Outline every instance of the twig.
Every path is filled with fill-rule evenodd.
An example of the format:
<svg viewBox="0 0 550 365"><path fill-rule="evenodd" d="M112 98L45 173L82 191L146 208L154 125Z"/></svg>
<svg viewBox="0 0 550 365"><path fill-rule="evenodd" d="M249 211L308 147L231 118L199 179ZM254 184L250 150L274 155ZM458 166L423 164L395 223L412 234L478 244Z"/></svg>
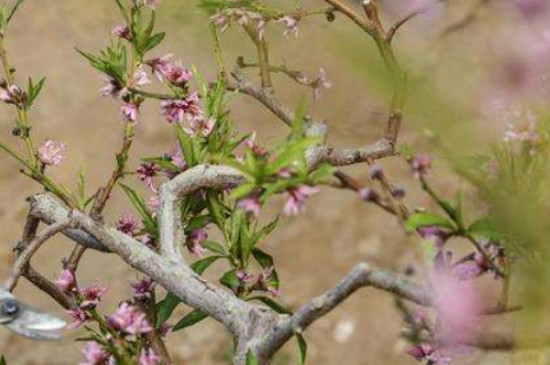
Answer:
<svg viewBox="0 0 550 365"><path fill-rule="evenodd" d="M44 243L49 239L61 231L71 226L71 222L69 218L68 220L49 226L39 235L37 236L29 243L13 265L9 276L4 285L7 291L12 291L16 285L19 278L22 274L29 263L32 257L40 247Z"/></svg>
<svg viewBox="0 0 550 365"><path fill-rule="evenodd" d="M391 43L397 31L410 20L414 18L427 12L432 9L432 7L439 3L446 1L447 0L434 0L429 3L424 5L417 9L412 11L395 22L386 33L386 41Z"/></svg>

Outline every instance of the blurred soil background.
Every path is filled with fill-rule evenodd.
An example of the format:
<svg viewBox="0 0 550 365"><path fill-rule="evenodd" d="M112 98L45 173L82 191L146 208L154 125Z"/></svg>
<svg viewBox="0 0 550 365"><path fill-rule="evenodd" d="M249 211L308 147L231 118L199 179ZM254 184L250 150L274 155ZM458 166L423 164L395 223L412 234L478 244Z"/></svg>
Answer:
<svg viewBox="0 0 550 365"><path fill-rule="evenodd" d="M67 158L61 166L50 171L67 186L74 187L78 168L85 168L90 191L108 179L123 128L118 115L119 102L99 95L103 81L74 48L95 52L107 43L112 28L120 22L114 2L105 0L28 0L16 17L7 37L6 45L12 64L16 65L19 79L47 77L44 91L30 116L36 141L50 138L68 143ZM282 281L282 301L292 308L331 287L357 263L364 260L379 266L400 271L413 262L418 238L407 236L398 221L375 207L364 203L354 193L327 188L309 201L306 213L294 219L283 217L276 231L262 246L274 255ZM329 121L330 141L338 146L359 146L373 142L381 135L387 115L387 99L384 93L377 97L376 88L365 75L378 76L384 72L369 38L338 15L333 25L321 18L303 21L298 39L283 39L281 25L269 26L268 33L272 46L272 64L284 63L313 77L324 67L333 86L314 102L310 91L296 86L281 76L275 76L277 95L292 106L305 95L311 115ZM399 337L403 326L390 294L365 288L308 330L309 364L403 365L416 363L404 354L405 344ZM479 35L483 28L477 23L444 41L433 41L445 22L438 18L444 10L419 17L404 28L397 39L397 53L404 67L421 72L431 68L433 77L443 83L456 82L460 90L446 91L458 98L476 99L480 71L487 65L487 38ZM211 42L205 16L192 1L164 0L158 11L158 29L167 31L167 38L155 54L173 53L187 65L193 65L209 79L216 73ZM26 197L39 191L37 185L18 172L18 166L6 155L0 155L0 243L0 274L5 277L14 258L11 249L19 237L27 210ZM208 319L192 328L170 335L170 347L177 364L226 364L231 342L221 327ZM6 356L9 365L74 365L81 359L80 344L72 341L77 335L69 332L60 343L40 343L24 340L0 328L0 352ZM101 306L103 313L111 312L130 290L128 282L136 278L136 274L115 257L88 252L81 263L78 276L81 283L106 282L110 289ZM158 105L149 101L144 104L137 132L132 166L138 166L137 156L148 156L169 150L176 144L171 128L158 113ZM285 126L249 97L234 95L231 102L233 119L241 132L257 131L260 142L268 145L285 136ZM429 205L402 158L392 158L381 162L392 180L407 188L406 202L409 207ZM73 247L66 239L56 238L48 243L34 259L34 265L48 278L55 278L61 270L61 258L66 257ZM255 53L244 34L232 29L222 36L227 65L231 68L238 55L252 61ZM406 115L400 140L416 150L429 148L422 130L430 126ZM22 279L15 295L39 307L63 315L58 305ZM436 186L450 197L458 187L466 188L466 197L472 197L465 184L450 175L440 159L434 166L438 172ZM106 221L112 223L129 206L121 191L116 191L106 212ZM0 113L0 134L2 141L16 142L10 134L13 125L12 110L2 105ZM504 355L479 353L465 363L505 364L509 359ZM464 1L452 1L446 15L454 19L469 7ZM275 364L292 364L295 350L292 343L276 358ZM502 129L502 124L488 124L475 127L487 136ZM363 165L346 170L367 183L367 167ZM448 132L459 134L472 125L462 122L448 127ZM277 214L282 206L282 199L269 207L267 216ZM484 13L485 23L496 22L491 11ZM126 184L142 187L136 179L127 178ZM324 6L323 1L307 1L310 6ZM405 11L393 9L390 21ZM190 310L182 305L178 310L179 315Z"/></svg>

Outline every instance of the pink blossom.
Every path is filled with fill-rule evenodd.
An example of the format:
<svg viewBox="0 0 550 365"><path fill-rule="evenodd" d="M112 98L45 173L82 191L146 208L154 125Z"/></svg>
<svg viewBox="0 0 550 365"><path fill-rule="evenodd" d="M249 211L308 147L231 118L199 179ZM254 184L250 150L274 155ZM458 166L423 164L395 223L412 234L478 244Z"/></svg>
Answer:
<svg viewBox="0 0 550 365"><path fill-rule="evenodd" d="M211 16L210 20L219 28L221 32L223 32L227 29L230 24L230 18L223 13L219 12Z"/></svg>
<svg viewBox="0 0 550 365"><path fill-rule="evenodd" d="M238 270L235 275L242 283L248 283L252 281L253 277L253 276L249 271L245 270Z"/></svg>
<svg viewBox="0 0 550 365"><path fill-rule="evenodd" d="M207 120L201 119L193 119L190 124L190 128L184 128L184 131L191 136L195 136L199 134L204 137L208 137L212 132L215 126L215 121L212 117Z"/></svg>
<svg viewBox="0 0 550 365"><path fill-rule="evenodd" d="M411 162L411 167L412 167L415 178L418 178L426 176L431 168L432 160L430 156L422 154L421 154L414 157Z"/></svg>
<svg viewBox="0 0 550 365"><path fill-rule="evenodd" d="M146 6L148 6L150 9L155 10L157 6L161 3L162 0L133 0L137 5Z"/></svg>
<svg viewBox="0 0 550 365"><path fill-rule="evenodd" d="M153 163L146 162L141 164L136 171L138 176L139 180L143 181L145 184L151 191L156 192L157 190L154 185L154 178L159 170L159 168Z"/></svg>
<svg viewBox="0 0 550 365"><path fill-rule="evenodd" d="M259 200L257 196L253 196L251 197L245 198L238 201L237 206L240 209L249 214L257 218L259 216L261 208L261 205Z"/></svg>
<svg viewBox="0 0 550 365"><path fill-rule="evenodd" d="M120 114L124 122L136 122L138 118L139 110L137 105L133 103L128 102L124 102L120 110Z"/></svg>
<svg viewBox="0 0 550 365"><path fill-rule="evenodd" d="M257 282L258 287L262 290L264 290L274 297L278 296L279 295L279 291L276 287L272 285L271 280L272 276L274 272L274 267L270 267L265 269L258 275Z"/></svg>
<svg viewBox="0 0 550 365"><path fill-rule="evenodd" d="M181 122L185 114L185 110L187 106L186 102L183 100L165 100L160 103L160 110L162 115L166 118L169 123L174 123Z"/></svg>
<svg viewBox="0 0 550 365"><path fill-rule="evenodd" d="M141 64L139 67L137 67L129 81L129 82L128 86L133 87L138 87L152 83L151 82Z"/></svg>
<svg viewBox="0 0 550 365"><path fill-rule="evenodd" d="M302 212L307 198L316 193L320 190L317 188L306 185L301 185L296 188L291 189L287 191L288 197L283 209L284 213L289 216L295 216Z"/></svg>
<svg viewBox="0 0 550 365"><path fill-rule="evenodd" d="M0 100L8 104L20 104L27 98L26 93L21 90L17 85L11 84L13 85L5 85L0 88Z"/></svg>
<svg viewBox="0 0 550 365"><path fill-rule="evenodd" d="M153 350L154 349L142 349L140 354L139 361L139 365L155 365L159 364L162 360L158 355L157 356Z"/></svg>
<svg viewBox="0 0 550 365"><path fill-rule="evenodd" d="M168 67L170 59L173 57L173 54L166 54L164 56L146 61L145 64L149 65L151 67L153 74L160 80L158 81L163 81L163 70L167 67Z"/></svg>
<svg viewBox="0 0 550 365"><path fill-rule="evenodd" d="M133 297L139 299L144 299L151 298L154 286L154 282L150 277L146 277L136 282L131 282L130 284L133 290Z"/></svg>
<svg viewBox="0 0 550 365"><path fill-rule="evenodd" d="M131 40L131 35L130 28L126 25L119 25L114 28L113 27L112 33L118 37L125 39L129 41Z"/></svg>
<svg viewBox="0 0 550 365"><path fill-rule="evenodd" d="M186 240L186 246L191 253L198 256L202 256L204 249L201 244L207 239L208 235L205 228L203 227L191 231Z"/></svg>
<svg viewBox="0 0 550 365"><path fill-rule="evenodd" d="M38 150L38 157L41 162L46 165L58 166L64 158L62 152L66 150L66 145L63 143L57 142L50 140L46 140L41 145Z"/></svg>
<svg viewBox="0 0 550 365"><path fill-rule="evenodd" d="M85 358L85 362L78 364L81 365L100 365L105 364L108 359L110 355L107 351L102 348L97 342L93 341L88 341L85 347L82 352Z"/></svg>
<svg viewBox="0 0 550 365"><path fill-rule="evenodd" d="M280 19L279 21L283 23L284 27L286 28L284 32L284 36L287 36L292 35L296 37L298 36L298 27L299 21L297 18L290 16L287 15Z"/></svg>
<svg viewBox="0 0 550 365"><path fill-rule="evenodd" d="M459 280L468 280L479 276L485 271L485 267L476 260L468 260L468 261L461 263L457 265L452 268L452 272L453 276Z"/></svg>
<svg viewBox="0 0 550 365"><path fill-rule="evenodd" d="M173 85L184 88L192 78L193 75L192 72L184 68L180 61L173 63L158 63L155 71L158 78L160 76L160 80L165 80Z"/></svg>
<svg viewBox="0 0 550 365"><path fill-rule="evenodd" d="M446 240L449 238L449 233L444 231L440 228L436 226L422 226L417 229L417 233L421 236L422 239L433 242L437 249L441 249Z"/></svg>
<svg viewBox="0 0 550 365"><path fill-rule="evenodd" d="M447 343L451 344L468 337L469 333L469 328L474 321L476 312L479 312L479 299L470 281L460 281L445 269L441 269L434 272L431 276L431 281L434 297L434 305L438 314L439 328L438 336Z"/></svg>
<svg viewBox="0 0 550 365"><path fill-rule="evenodd" d="M132 236L138 233L142 227L141 221L133 214L129 212L124 212L121 217L116 223L116 229L128 235Z"/></svg>
<svg viewBox="0 0 550 365"><path fill-rule="evenodd" d="M321 91L323 88L326 89L330 88L332 85L330 81L328 79L325 71L324 68L320 68L318 78L311 83L312 88L313 86L314 95L314 99L318 99L320 96Z"/></svg>
<svg viewBox="0 0 550 365"><path fill-rule="evenodd" d="M118 97L122 90L122 88L120 84L113 78L109 76L104 76L105 83L104 87L100 89L100 94L103 96L107 96Z"/></svg>
<svg viewBox="0 0 550 365"><path fill-rule="evenodd" d="M153 329L146 318L145 314L141 312L138 308L124 302L118 308L116 312L107 317L107 323L114 329L133 335L145 333L149 332Z"/></svg>
<svg viewBox="0 0 550 365"><path fill-rule="evenodd" d="M63 269L59 277L55 282L56 286L61 290L64 292L68 292L75 288L76 286L76 281L74 275L71 270L67 269Z"/></svg>
<svg viewBox="0 0 550 365"><path fill-rule="evenodd" d="M172 163L177 167L182 170L182 171L186 169L187 166L182 152L180 147L178 146L172 150L168 155L168 157L170 157Z"/></svg>
<svg viewBox="0 0 550 365"><path fill-rule="evenodd" d="M513 4L519 9L522 14L528 18L533 18L541 16L541 14L545 14L549 8L548 0L512 0Z"/></svg>
<svg viewBox="0 0 550 365"><path fill-rule="evenodd" d="M507 128L503 140L506 142L525 142L533 145L540 141L540 137L537 130L537 120L534 114L530 112L525 113L515 113L513 116L516 122L511 122L507 124Z"/></svg>
<svg viewBox="0 0 550 365"><path fill-rule="evenodd" d="M93 285L93 286L80 290L80 293L83 298L81 305L82 308L94 307L98 305L100 301L102 296L107 292L108 288L104 286Z"/></svg>
<svg viewBox="0 0 550 365"><path fill-rule="evenodd" d="M196 92L189 94L185 99L175 100L166 100L162 101L160 105L161 113L170 123L180 122L183 120L184 116L191 120L194 120L203 118L203 113L198 103L198 97Z"/></svg>
<svg viewBox="0 0 550 365"><path fill-rule="evenodd" d="M416 345L407 350L407 354L413 357L419 361L426 360L429 364L436 365L442 365L447 364L451 362L452 358L443 354L439 349L429 344L426 343L422 344Z"/></svg>
<svg viewBox="0 0 550 365"><path fill-rule="evenodd" d="M259 145L256 141L256 132L253 132L244 142L245 146L249 148L255 155L259 156L263 156L267 155L268 151L264 148Z"/></svg>
<svg viewBox="0 0 550 365"><path fill-rule="evenodd" d="M67 329L75 329L77 328L90 319L90 317L85 310L79 307L79 308L67 310L66 312L69 316L70 318L70 322L67 326Z"/></svg>

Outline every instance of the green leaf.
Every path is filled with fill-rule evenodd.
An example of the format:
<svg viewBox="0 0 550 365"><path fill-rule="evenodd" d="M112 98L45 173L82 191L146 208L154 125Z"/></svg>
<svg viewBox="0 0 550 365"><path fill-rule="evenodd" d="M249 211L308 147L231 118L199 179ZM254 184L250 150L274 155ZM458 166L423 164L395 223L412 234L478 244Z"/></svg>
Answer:
<svg viewBox="0 0 550 365"><path fill-rule="evenodd" d="M267 166L266 173L270 175L277 173L281 169L288 166L300 161L305 158L305 152L307 148L319 143L319 138L306 138L301 140L291 142L284 146L281 151L275 159Z"/></svg>
<svg viewBox="0 0 550 365"><path fill-rule="evenodd" d="M272 256L257 248L255 248L251 251L253 256L258 263L263 269L267 269L273 267L273 271L269 279L269 283L277 289L279 288L279 280L277 271L275 270L275 266L274 261Z"/></svg>
<svg viewBox="0 0 550 365"><path fill-rule="evenodd" d="M196 309L186 315L175 324L172 330L174 332L178 331L185 328L193 325L203 320L208 317L208 315L201 311L197 309Z"/></svg>
<svg viewBox="0 0 550 365"><path fill-rule="evenodd" d="M453 224L445 218L434 214L428 213L416 213L411 215L405 223L405 227L410 233L420 227L431 226L435 226L450 229L454 229Z"/></svg>
<svg viewBox="0 0 550 365"><path fill-rule="evenodd" d="M2 355L0 359L0 365L7 365L7 363L4 356Z"/></svg>
<svg viewBox="0 0 550 365"><path fill-rule="evenodd" d="M230 289L236 289L240 287L241 283L239 279L237 278L235 269L233 269L228 271L220 278L219 282Z"/></svg>
<svg viewBox="0 0 550 365"><path fill-rule="evenodd" d="M246 196L250 195L251 192L256 188L256 184L249 182L241 185L236 188L231 192L230 197L232 199L237 200Z"/></svg>
<svg viewBox="0 0 550 365"><path fill-rule="evenodd" d="M273 231L277 226L279 218L279 216L277 216L274 220L265 226L261 228L258 232L255 233L252 241L253 241L254 245L256 244L273 232Z"/></svg>
<svg viewBox="0 0 550 365"><path fill-rule="evenodd" d="M488 239L494 241L499 241L501 238L499 234L495 230L489 218L485 217L472 223L468 228L468 233L476 237L480 236Z"/></svg>
<svg viewBox="0 0 550 365"><path fill-rule="evenodd" d="M303 335L297 333L295 336L297 341L298 354L298 365L304 365L306 360L307 352L307 344L303 336Z"/></svg>
<svg viewBox="0 0 550 365"><path fill-rule="evenodd" d="M219 259L225 257L223 256L211 256L197 261L191 265L191 269L197 273L198 275L202 275L206 269Z"/></svg>
<svg viewBox="0 0 550 365"><path fill-rule="evenodd" d="M295 112L295 116L292 125L291 139L302 139L304 136L304 123L307 106L304 98L301 98L298 104L298 106Z"/></svg>
<svg viewBox="0 0 550 365"><path fill-rule="evenodd" d="M216 242L207 240L202 243L202 246L211 251L220 255L225 256L227 254L223 246Z"/></svg>
<svg viewBox="0 0 550 365"><path fill-rule="evenodd" d="M223 231L224 230L225 220L223 212L223 208L222 204L218 200L216 191L211 190L207 190L207 207L209 212L218 228Z"/></svg>
<svg viewBox="0 0 550 365"><path fill-rule="evenodd" d="M157 304L156 308L157 316L157 327L159 327L168 320L174 311L177 306L181 301L175 294L169 292L163 300Z"/></svg>
<svg viewBox="0 0 550 365"><path fill-rule="evenodd" d="M161 43L165 37L165 32L160 32L162 33L157 33L150 37L147 42L144 48L144 53L150 51Z"/></svg>
<svg viewBox="0 0 550 365"><path fill-rule="evenodd" d="M189 167L195 166L197 162L195 150L194 146L193 141L189 135L185 132L179 123L176 123L175 126L177 138L181 149L184 156L184 159Z"/></svg>
<svg viewBox="0 0 550 365"><path fill-rule="evenodd" d="M261 296L255 296L257 297L253 297L246 299L249 301L257 300L263 303L275 311L276 313L281 314L292 314L292 312L283 306L272 299L267 297Z"/></svg>

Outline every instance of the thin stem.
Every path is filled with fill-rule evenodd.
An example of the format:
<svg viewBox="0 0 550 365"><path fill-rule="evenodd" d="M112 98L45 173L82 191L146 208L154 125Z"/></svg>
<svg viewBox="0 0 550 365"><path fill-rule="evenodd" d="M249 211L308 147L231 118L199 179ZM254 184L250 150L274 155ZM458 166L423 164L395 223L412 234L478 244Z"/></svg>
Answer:
<svg viewBox="0 0 550 365"><path fill-rule="evenodd" d="M242 26L246 31L249 36L254 43L256 47L258 56L258 62L260 66L260 75L262 88L270 88L272 85L270 72L269 65L269 57L268 53L267 42L257 34L253 27L249 25Z"/></svg>

